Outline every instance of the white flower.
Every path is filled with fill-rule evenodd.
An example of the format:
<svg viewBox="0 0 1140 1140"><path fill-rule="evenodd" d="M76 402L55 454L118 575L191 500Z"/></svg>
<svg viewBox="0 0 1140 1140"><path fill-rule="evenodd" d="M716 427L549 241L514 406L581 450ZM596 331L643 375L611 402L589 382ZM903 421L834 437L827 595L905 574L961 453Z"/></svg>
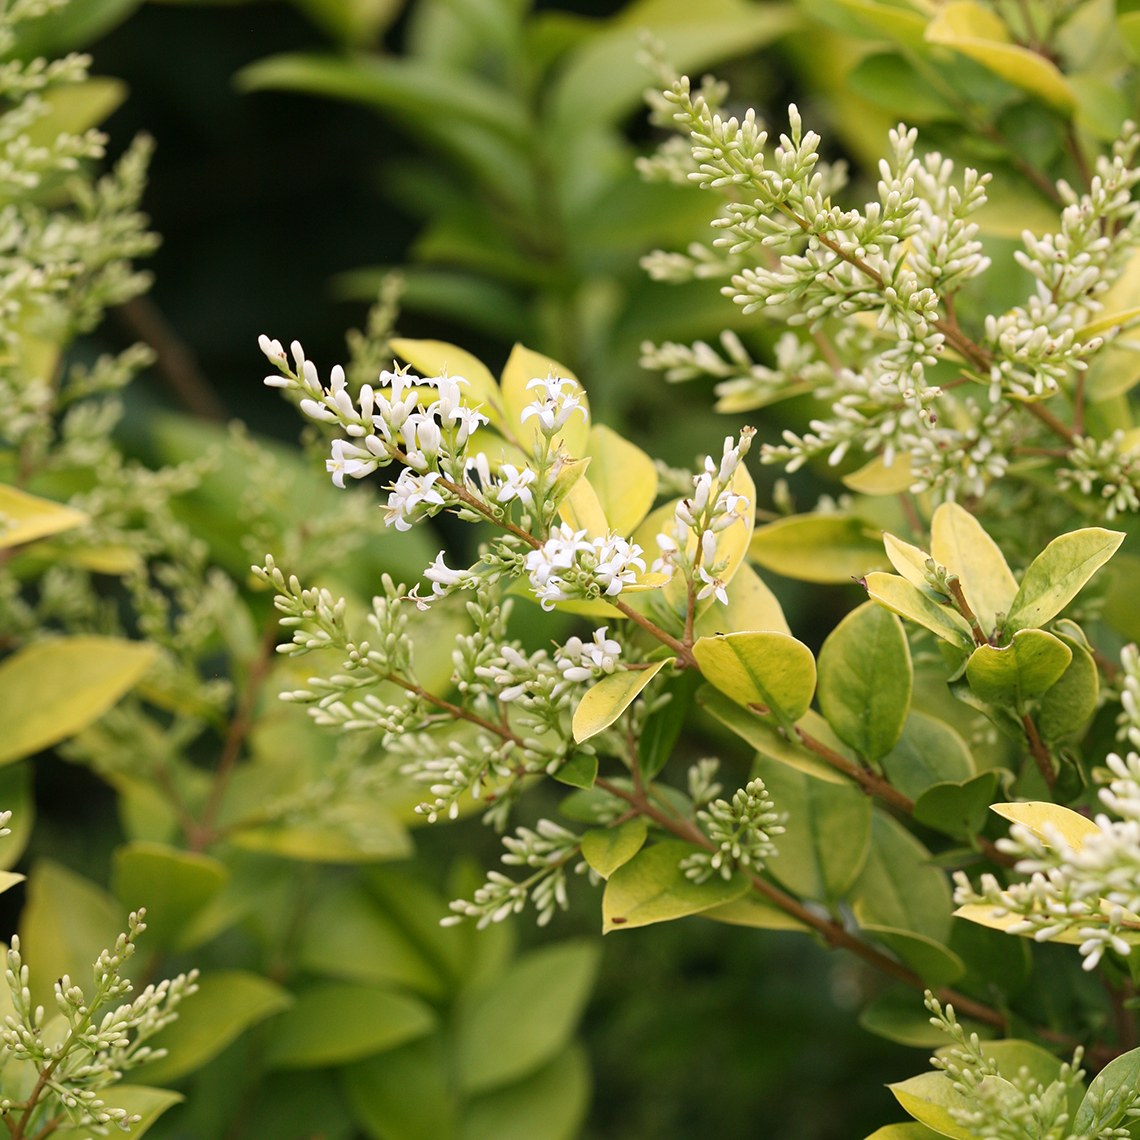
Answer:
<svg viewBox="0 0 1140 1140"><path fill-rule="evenodd" d="M379 391L375 391L374 398L377 414L373 416L373 424L387 439L392 439L395 432L399 431L418 403L418 396L413 387L405 397L404 392L409 379L405 371L400 370L396 372L382 371L379 376L378 384L381 388L390 387L390 397L386 397Z"/></svg>
<svg viewBox="0 0 1140 1140"><path fill-rule="evenodd" d="M552 529L551 535L541 548L528 552L525 565L532 587L545 610L551 610L555 602L568 599L567 585L558 571L571 569L580 553L594 550L593 544L585 540L586 530L574 531L569 524L564 523Z"/></svg>
<svg viewBox="0 0 1140 1140"><path fill-rule="evenodd" d="M661 552L660 556L652 563L652 570L656 573L671 573L675 572L674 558L679 550L677 541L671 536L665 533L659 533L655 539L657 545Z"/></svg>
<svg viewBox="0 0 1140 1140"><path fill-rule="evenodd" d="M538 416L540 429L548 438L565 425L574 411L581 412L584 423L589 417L579 397L573 393L577 390L576 382L568 378L561 378L552 375L545 379L535 378L526 384L528 390L542 388L544 393L522 410L521 420L525 423L530 417ZM568 386L570 394L564 394L563 389Z"/></svg>
<svg viewBox="0 0 1140 1140"><path fill-rule="evenodd" d="M423 576L433 583L433 594L437 596L447 593L449 587L461 586L469 575L469 571L452 569L446 566L444 552L440 551L433 563L426 568Z"/></svg>
<svg viewBox="0 0 1140 1140"><path fill-rule="evenodd" d="M571 637L556 653L555 662L567 681L578 682L589 680L600 674L614 673L622 649L618 642L607 637L609 627L601 627L595 630L592 642L584 643L577 637Z"/></svg>
<svg viewBox="0 0 1140 1140"><path fill-rule="evenodd" d="M417 519L429 513L431 506L444 506L444 499L432 485L441 477L436 471L425 475L419 475L409 469L404 469L389 494L385 519L386 526L395 524L397 530L408 531Z"/></svg>
<svg viewBox="0 0 1140 1140"><path fill-rule="evenodd" d="M703 600L714 594L721 603L727 605L728 601L725 585L720 579L712 576L702 566L697 569L701 580L705 583L697 594L697 600Z"/></svg>
<svg viewBox="0 0 1140 1140"><path fill-rule="evenodd" d="M495 495L497 503L504 504L516 498L527 507L533 503L533 495L528 486L537 479L537 474L525 465L520 472L513 464L505 463L500 465L498 473L500 482Z"/></svg>
<svg viewBox="0 0 1140 1140"><path fill-rule="evenodd" d="M367 450L341 439L332 441L330 459L326 461L326 470L332 475L333 483L343 489L345 476L357 479L363 478L375 471L381 460Z"/></svg>
<svg viewBox="0 0 1140 1140"><path fill-rule="evenodd" d="M279 340L268 338L264 333L258 337L258 345L263 354L273 363L279 365L284 365L287 360L285 351Z"/></svg>
<svg viewBox="0 0 1140 1140"><path fill-rule="evenodd" d="M461 448L466 444L471 435L483 424L489 423L488 417L482 413L465 406L456 407L449 417L459 425L456 435L456 445Z"/></svg>
<svg viewBox="0 0 1140 1140"><path fill-rule="evenodd" d="M640 557L643 552L641 547L611 532L604 538L594 539L598 562L593 575L608 596L615 596L622 590L623 585L632 584L636 581L638 571L644 573L646 568L644 560Z"/></svg>

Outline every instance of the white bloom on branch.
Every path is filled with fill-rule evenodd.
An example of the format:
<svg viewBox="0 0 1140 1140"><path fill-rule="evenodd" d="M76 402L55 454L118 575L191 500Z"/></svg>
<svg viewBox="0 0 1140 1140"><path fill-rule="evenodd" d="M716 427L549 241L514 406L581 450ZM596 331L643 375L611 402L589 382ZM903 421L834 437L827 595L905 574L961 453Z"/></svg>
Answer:
<svg viewBox="0 0 1140 1140"><path fill-rule="evenodd" d="M433 484L441 477L437 471L420 476L410 469L404 469L390 491L385 518L385 525L395 525L397 530L406 531L417 521L431 512L431 507L444 507L445 501Z"/></svg>
<svg viewBox="0 0 1140 1140"><path fill-rule="evenodd" d="M584 642L577 636L572 637L555 652L555 663L567 681L583 682L615 671L621 652L620 642L608 637L608 626L595 629L592 642Z"/></svg>
<svg viewBox="0 0 1140 1140"><path fill-rule="evenodd" d="M624 585L630 585L636 582L638 572L645 573L646 565L642 557L642 548L611 532L604 538L598 538L594 540L598 561L594 571L595 578L607 596L615 596L620 593Z"/></svg>
<svg viewBox="0 0 1140 1140"><path fill-rule="evenodd" d="M521 470L509 463L504 463L498 468L499 484L495 494L496 501L501 504L505 504L517 498L520 503L529 506L533 504L533 494L529 488L537 478L537 473L525 465Z"/></svg>
<svg viewBox="0 0 1140 1140"><path fill-rule="evenodd" d="M574 380L550 375L546 379L535 378L528 382L527 390L542 389L542 394L521 411L521 419L524 423L532 417L538 417L540 429L548 438L565 426L574 411L580 411L584 423L589 417L576 392L578 387Z"/></svg>

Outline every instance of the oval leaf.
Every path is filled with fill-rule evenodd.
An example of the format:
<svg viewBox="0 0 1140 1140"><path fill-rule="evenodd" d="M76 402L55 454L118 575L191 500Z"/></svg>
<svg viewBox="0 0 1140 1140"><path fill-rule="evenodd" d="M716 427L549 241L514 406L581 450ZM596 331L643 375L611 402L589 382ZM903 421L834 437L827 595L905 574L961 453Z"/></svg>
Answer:
<svg viewBox="0 0 1140 1140"><path fill-rule="evenodd" d="M1054 828L1067 844L1075 850L1081 849L1088 837L1099 832L1097 825L1089 818L1061 805L1040 801L1030 801L1019 803L1002 803L992 805L992 810L1007 820L1023 825L1046 843L1050 842L1046 828Z"/></svg>
<svg viewBox="0 0 1140 1140"><path fill-rule="evenodd" d="M77 526L87 521L88 516L84 513L48 499L41 498L9 485L0 484L0 549L21 545Z"/></svg>
<svg viewBox="0 0 1140 1140"><path fill-rule="evenodd" d="M909 708L914 675L906 636L898 617L870 600L845 617L822 645L818 662L818 696L820 709L837 736L867 760L875 763L898 743Z"/></svg>
<svg viewBox="0 0 1140 1140"><path fill-rule="evenodd" d="M1076 595L1097 570L1112 557L1125 537L1123 533L1097 528L1087 528L1063 535L1053 540L1031 564L1011 605L1006 625L1008 631L1042 626L1063 609Z"/></svg>
<svg viewBox="0 0 1140 1140"><path fill-rule="evenodd" d="M962 738L950 725L925 713L910 711L907 716L900 738L894 748L881 762L884 773L897 789L913 800L917 800L925 790L935 784L947 782L963 783L975 775L975 765L971 752Z"/></svg>
<svg viewBox="0 0 1140 1140"><path fill-rule="evenodd" d="M759 705L790 721L798 720L808 709L815 689L816 675L815 661L809 649L799 641L787 635L774 632L744 632L709 638L701 637L694 646L693 652L703 675L707 680L742 706Z"/></svg>
<svg viewBox="0 0 1140 1140"><path fill-rule="evenodd" d="M116 638L83 635L42 641L10 655L0 665L0 764L37 752L68 738L99 718L139 681L157 655L153 645Z"/></svg>
<svg viewBox="0 0 1140 1140"><path fill-rule="evenodd" d="M590 432L587 456L591 459L590 476L605 514L614 530L623 535L630 535L648 513L657 496L658 476L653 460L638 447L604 425L595 425Z"/></svg>
<svg viewBox="0 0 1140 1140"><path fill-rule="evenodd" d="M974 1111L976 1106L972 1102L955 1091L952 1083L944 1074L937 1072L927 1072L903 1082L888 1086L902 1107L917 1120L941 1135L956 1140L972 1140L974 1134L955 1120L949 1110Z"/></svg>
<svg viewBox="0 0 1140 1140"><path fill-rule="evenodd" d="M748 550L749 559L767 569L795 579L824 583L846 583L873 570L885 568L887 564L879 531L856 517L839 514L804 514L781 519L754 530Z"/></svg>
<svg viewBox="0 0 1140 1140"><path fill-rule="evenodd" d="M588 830L582 837L581 853L588 865L604 879L609 879L613 872L625 864L639 852L644 844L648 833L648 824L644 816L637 816L616 827L605 829Z"/></svg>
<svg viewBox="0 0 1140 1140"><path fill-rule="evenodd" d="M645 669L616 672L605 677L585 693L574 713L572 725L575 742L581 743L604 730L619 717L653 678L672 658L654 663Z"/></svg>
<svg viewBox="0 0 1140 1140"><path fill-rule="evenodd" d="M680 867L681 861L700 849L678 841L663 841L645 849L611 875L603 897L603 933L668 921L705 911L741 897L750 890L748 877L736 871L728 881L717 875L700 885L687 878Z"/></svg>
<svg viewBox="0 0 1140 1140"><path fill-rule="evenodd" d="M971 649L973 642L968 625L956 612L937 603L904 578L886 573L873 573L866 576L865 585L871 598L895 614L924 626L940 638L961 649Z"/></svg>
<svg viewBox="0 0 1140 1140"><path fill-rule="evenodd" d="M986 703L1010 706L1022 715L1028 702L1039 699L1061 678L1072 660L1072 650L1057 637L1041 629L1025 629L1015 634L1010 644L1002 649L987 645L979 646L970 657L966 667L966 677L973 692Z"/></svg>
<svg viewBox="0 0 1140 1140"><path fill-rule="evenodd" d="M983 829L991 801L997 789L998 773L992 769L964 782L947 782L937 783L923 791L914 804L913 816L916 821L960 840L969 841Z"/></svg>
<svg viewBox="0 0 1140 1140"><path fill-rule="evenodd" d="M993 632L997 613L1008 614L1018 590L1018 585L999 547L974 516L954 502L941 504L933 515L931 526L931 557L959 578L967 600L986 634Z"/></svg>

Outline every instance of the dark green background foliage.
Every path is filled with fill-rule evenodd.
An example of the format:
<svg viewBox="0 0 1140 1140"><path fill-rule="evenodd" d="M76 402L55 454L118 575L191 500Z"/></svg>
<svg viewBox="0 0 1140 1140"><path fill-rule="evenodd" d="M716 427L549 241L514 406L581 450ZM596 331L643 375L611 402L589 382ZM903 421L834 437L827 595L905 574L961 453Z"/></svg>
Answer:
<svg viewBox="0 0 1140 1140"><path fill-rule="evenodd" d="M161 316L220 411L267 435L296 439L293 412L260 384L266 366L256 347L256 334L300 339L323 370L344 356L343 330L362 321L366 306L337 275L356 268L403 264L421 225L399 193L399 173L418 152L397 128L360 106L271 91L240 94L232 77L245 66L274 53L326 49L331 43L291 6L260 4L231 7L145 6L93 46L95 73L123 77L132 97L106 124L115 154L141 129L159 142L145 205L165 243L149 264L157 278L143 317ZM884 983L845 958L828 954L802 936L756 932L693 918L605 940L600 977L583 1025L596 1090L585 1136L609 1140L839 1140L864 1135L898 1115L884 1083L922 1066L923 1052L892 1045L858 1027L852 1011ZM271 1022L243 1038L191 1079L191 1105L168 1112L151 1135L189 1140L340 1140L352 1131L342 1092L328 1077L278 1076L251 1093L238 1078L249 1056L267 1045ZM666 389L661 379L638 371L636 330L578 365L602 417L667 461L689 464L698 449L715 449L734 420L712 416L709 384ZM113 794L86 769L46 754L36 760L37 829L20 869L47 855L105 884L111 879L111 850L122 841ZM822 96L803 90L795 65L811 52L806 34L779 53L769 48L717 70L732 82L734 99L774 112L794 96L809 119ZM499 324L424 313L412 305L399 322L402 334L461 342L498 372L516 334L543 339L541 324L504 306ZM857 598L855 587L820 587L780 580L777 587L792 627L814 650ZM490 867L501 851L495 836L471 820L417 834L418 867L443 889L459 849ZM180 407L179 396L158 368L128 390L127 445L145 438L148 417L160 406ZM598 932L599 896L579 886L574 907L543 932L521 923L516 933L527 945ZM168 967L252 965L253 951L234 933ZM113 314L84 351L120 349L141 335L136 315ZM676 767L717 749L711 725L690 717ZM733 314L709 305L707 318L665 331L679 339L713 335ZM0 898L5 936L11 934L26 894L22 887ZM553 812L540 794L524 804L522 823ZM667 287L643 285L645 307L670 303ZM652 132L639 112L627 123L631 138L646 142ZM795 488L806 504L822 489L805 471ZM767 503L775 472L759 471L760 502ZM616 4L573 5L579 13L606 16ZM398 20L385 42L398 51L406 28ZM752 412L763 437L776 438L776 429ZM634 250L620 271L639 279ZM747 772L728 769L726 784L743 783Z"/></svg>

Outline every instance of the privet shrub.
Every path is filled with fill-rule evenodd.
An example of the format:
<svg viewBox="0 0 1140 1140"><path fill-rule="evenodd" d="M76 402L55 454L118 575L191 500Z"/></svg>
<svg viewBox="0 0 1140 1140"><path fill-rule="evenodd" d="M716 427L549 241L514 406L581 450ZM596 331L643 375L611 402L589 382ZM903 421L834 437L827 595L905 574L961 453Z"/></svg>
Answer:
<svg viewBox="0 0 1140 1140"><path fill-rule="evenodd" d="M605 933L697 914L725 923L804 931L859 957L899 983L862 1012L868 1029L907 1043L940 1045L929 1071L892 1087L913 1122L882 1128L877 1137L1125 1137L1140 1111L1135 1009L1140 797L1140 653L1121 642L1136 624L1126 578L1084 589L1122 545L1138 508L1129 390L1140 377L1128 329L1140 321L1137 128L1124 117L1135 100L1134 19L1097 5L995 11L959 0L930 15L862 0L849 13L899 43L883 74L921 76L945 103L940 118L961 119L1010 161L1001 193L1024 194L1030 221L1055 202L1054 228L1024 231L1020 250L978 240L991 175L957 167L903 124L891 130L874 201L858 209L794 105L776 146L753 113L729 116L724 85L675 76L650 42L666 87L649 98L656 125L678 132L640 164L645 177L693 184L720 197L713 245L645 258L648 273L668 281L721 276L727 298L782 327L773 367L756 364L732 333L719 354L707 345L645 344L642 361L677 381L712 374L725 412L811 393L819 403L809 425L755 448L747 426L689 472L667 468L591 416L585 389L564 365L517 345L499 379L462 348L434 341L391 340L406 365L359 385L336 367L325 384L299 344L260 339L280 387L333 436L327 468L337 486L395 464L384 521L401 532L445 511L481 528L478 559L452 566L442 551L411 590L388 577L363 622L329 588L306 584L271 557L256 569L293 636L287 656L328 655L338 662L283 697L344 734L381 734L390 770L425 786L418 811L434 822L477 807L503 833L516 803L543 776L567 785L561 816L504 835L504 863L445 920L485 927L533 905L540 925L566 905L571 872L599 886ZM813 653L790 632L779 604L749 561L815 582L857 575L868 596ZM710 758L671 780L668 763L691 698L756 753L750 781L728 794ZM759 509L747 455L792 471L823 457L857 494L790 517ZM475 628L455 639L451 692L437 693L418 676L418 624L461 601ZM528 654L506 629L514 602L582 615L594 629ZM1019 117L1058 141L1033 155L1014 152L1001 125Z"/></svg>

